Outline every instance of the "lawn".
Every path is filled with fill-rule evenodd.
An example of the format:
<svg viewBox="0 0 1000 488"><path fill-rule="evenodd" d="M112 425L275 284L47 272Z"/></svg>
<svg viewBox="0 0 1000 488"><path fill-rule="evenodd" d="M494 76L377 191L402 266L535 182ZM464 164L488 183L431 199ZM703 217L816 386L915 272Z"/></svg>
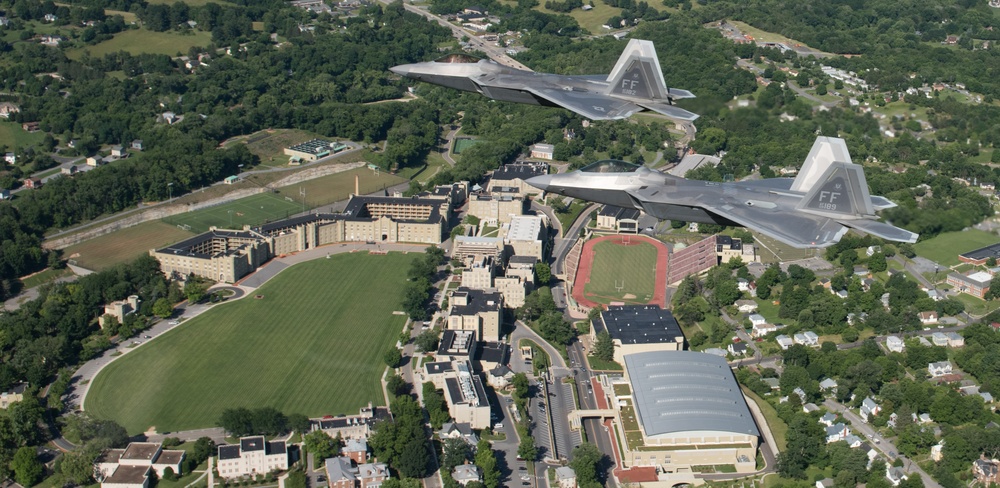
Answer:
<svg viewBox="0 0 1000 488"><path fill-rule="evenodd" d="M309 209L347 199L354 191L355 175L359 177L359 185L361 194L367 194L405 182L404 178L381 171L377 175L371 170L365 167L354 169L317 178L279 188L279 196L292 198L299 206L295 213L301 211L301 205L300 188L306 191L306 208Z"/></svg>
<svg viewBox="0 0 1000 488"><path fill-rule="evenodd" d="M610 33L622 29L620 26L615 26L611 31L602 27L610 18L620 15L623 9L610 6L603 2L593 2L594 8L586 12L581 8L575 9L567 14L577 21L581 28L595 35ZM561 14L540 6L535 9L548 14L552 14L559 15ZM655 10L656 6L651 5Z"/></svg>
<svg viewBox="0 0 1000 488"><path fill-rule="evenodd" d="M787 442L787 435L788 427L786 423L778 417L777 413L773 406L765 400L756 395L755 393L745 388L742 388L743 393L758 406L766 421L776 444L779 451L785 451Z"/></svg>
<svg viewBox="0 0 1000 488"><path fill-rule="evenodd" d="M45 133L41 131L31 133L24 131L19 123L5 121L0 123L0 145L5 146L9 151L17 148L35 145L41 143L44 138Z"/></svg>
<svg viewBox="0 0 1000 488"><path fill-rule="evenodd" d="M1000 242L1000 235L975 229L969 229L965 231L944 233L913 245L914 250L917 255L928 259L944 266L951 266L959 264L958 255L970 251L991 245Z"/></svg>
<svg viewBox="0 0 1000 488"><path fill-rule="evenodd" d="M622 371L623 369L619 363L612 361L605 361L592 355L588 355L587 360L591 369L597 371Z"/></svg>
<svg viewBox="0 0 1000 488"><path fill-rule="evenodd" d="M66 50L67 57L78 61L85 51L89 51L94 58L100 58L107 54L122 51L135 55L143 53L160 54L175 56L179 54L186 55L192 46L205 47L211 43L211 34L207 32L192 30L182 33L173 31L161 32L156 32L143 29L130 29L115 35L112 39L90 46Z"/></svg>
<svg viewBox="0 0 1000 488"><path fill-rule="evenodd" d="M326 139L313 133L296 129L270 129L227 141L226 146L230 146L240 143L246 144L249 151L259 157L262 166L274 167L287 166L290 157L283 152L285 148L311 140L319 138L333 142L332 139Z"/></svg>
<svg viewBox="0 0 1000 488"><path fill-rule="evenodd" d="M657 252L656 246L646 242L642 242L625 245L618 244L611 241L603 241L594 246L594 261L589 280L584 289L587 298L599 303L608 303L612 301L620 301L646 304L653 298L655 285Z"/></svg>
<svg viewBox="0 0 1000 488"><path fill-rule="evenodd" d="M583 211L585 209L590 205L590 203L582 200L574 199L565 212L556 212L556 216L560 222L562 231L565 237L565 232L569 230L572 225Z"/></svg>
<svg viewBox="0 0 1000 488"><path fill-rule="evenodd" d="M31 288L54 281L60 278L72 275L74 273L68 268L56 269L48 268L44 270L26 277L21 278L24 288Z"/></svg>
<svg viewBox="0 0 1000 488"><path fill-rule="evenodd" d="M463 151L479 142L481 140L467 137L458 137L454 139L453 144L452 150L453 154L458 155Z"/></svg>
<svg viewBox="0 0 1000 488"><path fill-rule="evenodd" d="M93 270L101 270L122 262L127 262L147 253L151 249L162 247L190 237L193 233L160 221L151 221L120 230L73 245L63 250L63 256L79 266Z"/></svg>
<svg viewBox="0 0 1000 488"><path fill-rule="evenodd" d="M293 193L286 191L281 194L266 192L239 199L231 202L164 218L162 222L181 227L195 233L206 232L213 226L231 229L239 229L246 225L257 225L272 221L284 219L294 214L304 211L298 192Z"/></svg>
<svg viewBox="0 0 1000 488"><path fill-rule="evenodd" d="M440 171L444 169L450 168L450 166L439 151L435 149L428 153L423 165L414 167L405 167L397 172L396 176L406 179L414 179L423 184L427 183Z"/></svg>
<svg viewBox="0 0 1000 488"><path fill-rule="evenodd" d="M794 47L798 45L805 45L798 41L773 33L759 29L743 22L731 20L727 19L727 22L732 25L737 27L742 33L751 35L755 41L764 42L784 43L789 47Z"/></svg>
<svg viewBox="0 0 1000 488"><path fill-rule="evenodd" d="M272 406L283 412L316 416L354 413L369 402L382 406L384 402L379 380L384 370L383 353L395 343L406 317L392 314L402 300L406 277L398 273L420 254L390 253L386 255L342 254L289 268L254 292L263 299L247 298L219 305L108 365L94 380L84 406L95 417L115 420L135 435L154 425L161 432L213 427L225 408ZM364 280L332 278L365 276ZM358 333L362 323L365 333Z"/></svg>

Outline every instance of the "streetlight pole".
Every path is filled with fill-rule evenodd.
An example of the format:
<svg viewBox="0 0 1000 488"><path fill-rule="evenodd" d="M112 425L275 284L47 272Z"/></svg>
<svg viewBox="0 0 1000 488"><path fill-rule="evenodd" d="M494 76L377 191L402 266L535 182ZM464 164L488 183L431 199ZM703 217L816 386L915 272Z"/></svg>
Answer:
<svg viewBox="0 0 1000 488"><path fill-rule="evenodd" d="M172 200L172 190L173 182L169 182L167 186L168 186L168 202L171 202Z"/></svg>

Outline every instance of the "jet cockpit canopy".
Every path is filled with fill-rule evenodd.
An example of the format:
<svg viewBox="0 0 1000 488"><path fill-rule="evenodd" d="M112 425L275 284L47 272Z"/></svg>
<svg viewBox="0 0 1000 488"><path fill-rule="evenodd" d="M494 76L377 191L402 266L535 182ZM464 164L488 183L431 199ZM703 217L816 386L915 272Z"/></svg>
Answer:
<svg viewBox="0 0 1000 488"><path fill-rule="evenodd" d="M643 166L619 160L602 160L593 163L580 169L581 172L590 173L631 173L636 171Z"/></svg>
<svg viewBox="0 0 1000 488"><path fill-rule="evenodd" d="M468 54L458 53L453 53L437 59L433 62L440 63L478 63L481 59L474 56Z"/></svg>

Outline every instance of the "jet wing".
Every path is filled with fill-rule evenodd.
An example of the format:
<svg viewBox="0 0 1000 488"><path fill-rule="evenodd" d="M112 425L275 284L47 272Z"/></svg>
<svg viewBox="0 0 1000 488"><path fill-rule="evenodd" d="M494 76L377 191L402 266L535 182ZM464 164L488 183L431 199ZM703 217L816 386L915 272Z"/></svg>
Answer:
<svg viewBox="0 0 1000 488"><path fill-rule="evenodd" d="M796 248L822 248L835 244L847 232L847 228L831 218L798 212L782 206L774 206L770 208L764 208L766 202L760 202L760 206L748 204L733 204L705 205L705 209L719 216L733 221L747 228L761 233Z"/></svg>
<svg viewBox="0 0 1000 488"><path fill-rule="evenodd" d="M554 104L593 120L611 120L627 118L634 113L641 111L642 107L630 102L609 97L594 92L584 91L565 90L551 87L537 87L525 86L523 89Z"/></svg>
<svg viewBox="0 0 1000 488"><path fill-rule="evenodd" d="M832 218L819 215L796 211L793 204L778 201L781 197L765 191L761 192L759 200L737 199L733 186L724 186L717 184L683 186L679 185L664 192L662 187L649 186L628 191L633 200L646 208L647 213L653 215L664 214L655 208L660 205L676 205L699 208L720 218L761 233L796 248L823 248L834 244L849 230Z"/></svg>

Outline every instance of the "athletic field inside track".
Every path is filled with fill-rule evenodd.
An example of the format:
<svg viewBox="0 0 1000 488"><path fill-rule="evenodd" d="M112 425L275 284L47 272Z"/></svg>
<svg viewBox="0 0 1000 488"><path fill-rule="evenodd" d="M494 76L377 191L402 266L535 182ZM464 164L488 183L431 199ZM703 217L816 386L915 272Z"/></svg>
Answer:
<svg viewBox="0 0 1000 488"><path fill-rule="evenodd" d="M646 236L628 235L616 235L594 238L584 244L573 289L573 298L585 307L620 303L625 304L644 304L651 303L665 306L667 247L662 243Z"/></svg>
<svg viewBox="0 0 1000 488"><path fill-rule="evenodd" d="M116 360L96 376L83 405L92 416L115 420L134 435L155 426L159 433L213 427L225 408L272 406L286 414L300 413L312 416L352 414L369 403L385 404L379 380L385 369L383 353L396 342L406 317L392 312L400 309L406 279L404 271L420 253L375 255L351 252L296 265L279 274L247 297L217 306Z"/></svg>

